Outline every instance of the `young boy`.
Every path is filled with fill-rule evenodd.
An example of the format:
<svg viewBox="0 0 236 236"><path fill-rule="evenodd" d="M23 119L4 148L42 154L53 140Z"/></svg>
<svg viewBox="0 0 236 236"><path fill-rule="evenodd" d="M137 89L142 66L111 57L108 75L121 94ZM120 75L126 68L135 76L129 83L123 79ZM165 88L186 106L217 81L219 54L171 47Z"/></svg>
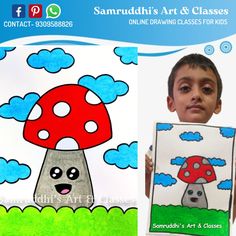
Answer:
<svg viewBox="0 0 236 236"><path fill-rule="evenodd" d="M217 115L221 110L221 104L222 82L219 74L213 62L208 58L199 54L191 54L186 56L185 56L178 61L172 69L168 81L168 92L167 103L168 109L172 112L176 112L180 122L202 123L207 123L215 112ZM151 157L150 158L151 146L149 151L145 157L145 193L148 198L150 194L150 190L151 174L153 170L153 163Z"/></svg>

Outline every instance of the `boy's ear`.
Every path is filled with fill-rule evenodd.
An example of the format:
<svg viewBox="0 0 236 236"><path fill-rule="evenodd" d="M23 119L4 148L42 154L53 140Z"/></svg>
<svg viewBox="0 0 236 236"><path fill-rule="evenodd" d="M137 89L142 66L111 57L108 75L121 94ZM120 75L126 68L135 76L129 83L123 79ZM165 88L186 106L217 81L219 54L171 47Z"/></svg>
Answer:
<svg viewBox="0 0 236 236"><path fill-rule="evenodd" d="M174 112L176 109L175 108L174 99L170 96L168 96L167 99L167 106L170 112Z"/></svg>
<svg viewBox="0 0 236 236"><path fill-rule="evenodd" d="M219 99L216 104L216 107L214 111L215 114L219 114L221 110L221 107L222 103L221 99Z"/></svg>

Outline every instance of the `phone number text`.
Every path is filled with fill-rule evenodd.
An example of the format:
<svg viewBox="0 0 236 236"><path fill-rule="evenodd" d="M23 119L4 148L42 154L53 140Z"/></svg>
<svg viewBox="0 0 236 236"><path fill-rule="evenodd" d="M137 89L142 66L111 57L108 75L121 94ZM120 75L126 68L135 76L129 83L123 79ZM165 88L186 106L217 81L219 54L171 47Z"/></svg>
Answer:
<svg viewBox="0 0 236 236"><path fill-rule="evenodd" d="M9 28L26 28L30 27L41 28L59 27L64 28L72 28L73 26L73 21L33 21L4 21L3 24L4 27Z"/></svg>

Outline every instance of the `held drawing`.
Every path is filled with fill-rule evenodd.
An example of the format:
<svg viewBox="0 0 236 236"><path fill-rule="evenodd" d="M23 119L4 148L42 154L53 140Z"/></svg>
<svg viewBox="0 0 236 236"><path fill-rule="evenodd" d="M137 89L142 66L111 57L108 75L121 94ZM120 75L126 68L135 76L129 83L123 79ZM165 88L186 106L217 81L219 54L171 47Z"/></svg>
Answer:
<svg viewBox="0 0 236 236"><path fill-rule="evenodd" d="M147 235L161 235L164 233L186 235L200 235L208 236L212 235L229 236L232 222L232 194L234 183L234 153L235 129L227 127L219 127L187 123L189 124L179 123L174 124L166 123L156 123L155 128L155 134L153 146L154 172L152 182Z"/></svg>

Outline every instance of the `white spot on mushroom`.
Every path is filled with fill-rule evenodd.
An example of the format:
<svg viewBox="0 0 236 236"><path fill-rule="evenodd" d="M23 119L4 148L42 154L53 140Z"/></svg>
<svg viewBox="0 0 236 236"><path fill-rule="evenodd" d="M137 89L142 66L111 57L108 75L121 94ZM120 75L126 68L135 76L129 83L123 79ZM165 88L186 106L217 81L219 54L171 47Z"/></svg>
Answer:
<svg viewBox="0 0 236 236"><path fill-rule="evenodd" d="M187 166L187 162L185 162L182 166L183 169L187 168L188 164Z"/></svg>
<svg viewBox="0 0 236 236"><path fill-rule="evenodd" d="M199 169L200 168L200 164L198 163L194 163L193 168L195 169Z"/></svg>
<svg viewBox="0 0 236 236"><path fill-rule="evenodd" d="M86 131L90 133L91 133L95 132L98 128L97 124L93 121L88 121L87 123L86 121L85 127Z"/></svg>
<svg viewBox="0 0 236 236"><path fill-rule="evenodd" d="M207 173L206 174L209 176L213 173L209 170L205 172Z"/></svg>
<svg viewBox="0 0 236 236"><path fill-rule="evenodd" d="M94 92L88 91L85 98L88 103L91 104L95 104L93 105L97 104L101 103L101 102L100 98L93 93Z"/></svg>
<svg viewBox="0 0 236 236"><path fill-rule="evenodd" d="M79 149L79 145L78 144L73 138L67 137L68 138L64 138L59 141L56 145L56 148L54 149L61 150L77 150Z"/></svg>
<svg viewBox="0 0 236 236"><path fill-rule="evenodd" d="M29 120L34 120L38 119L41 115L42 114L42 110L40 106L37 104L36 104L31 111L29 116L28 119Z"/></svg>
<svg viewBox="0 0 236 236"><path fill-rule="evenodd" d="M202 161L203 164L208 165L210 164L208 160L205 158L203 158Z"/></svg>
<svg viewBox="0 0 236 236"><path fill-rule="evenodd" d="M49 132L46 130L40 130L38 133L38 137L41 139L46 140L44 139L48 139L49 135Z"/></svg>
<svg viewBox="0 0 236 236"><path fill-rule="evenodd" d="M55 115L60 117L64 117L69 114L70 110L70 106L65 102L61 102L57 103L55 106L54 104L53 111Z"/></svg>
<svg viewBox="0 0 236 236"><path fill-rule="evenodd" d="M187 177L191 176L190 175L190 173L191 172L188 171L184 172L184 176Z"/></svg>
<svg viewBox="0 0 236 236"><path fill-rule="evenodd" d="M204 184L208 182L205 178L201 177L202 178L198 178L195 182L197 184Z"/></svg>

